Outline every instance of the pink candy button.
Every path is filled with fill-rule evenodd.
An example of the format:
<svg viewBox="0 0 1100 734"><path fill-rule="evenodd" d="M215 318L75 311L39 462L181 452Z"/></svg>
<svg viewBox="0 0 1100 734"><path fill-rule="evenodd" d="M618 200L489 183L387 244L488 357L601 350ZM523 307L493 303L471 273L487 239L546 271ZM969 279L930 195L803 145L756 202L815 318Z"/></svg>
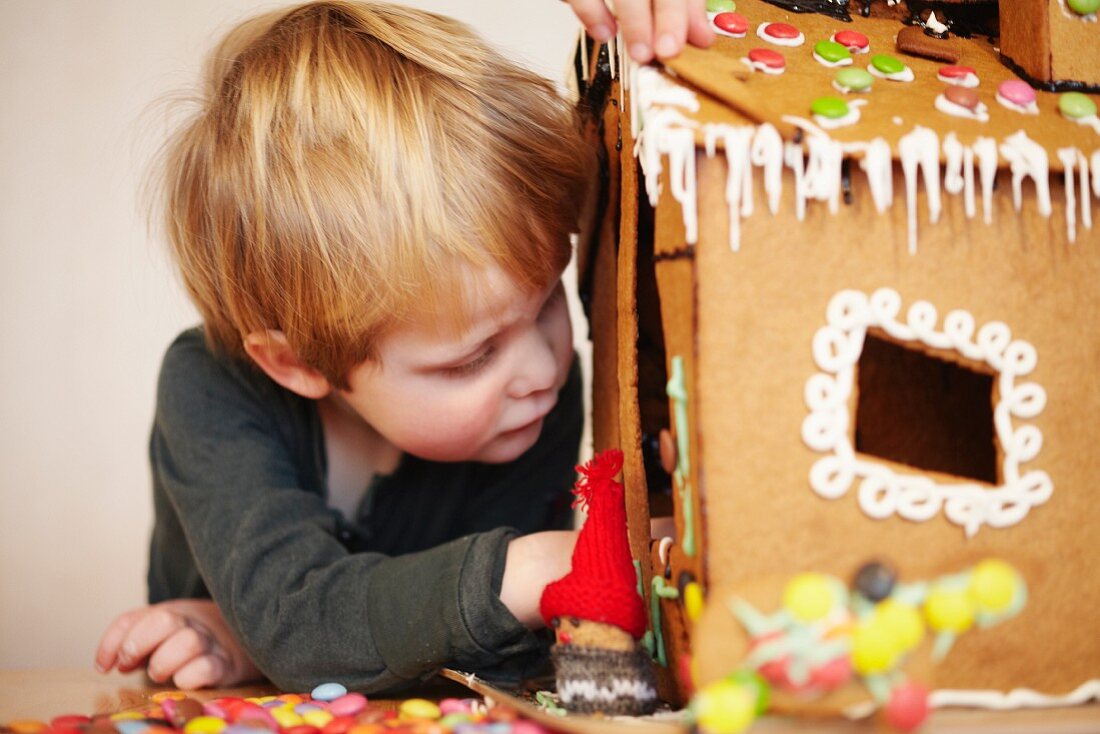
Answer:
<svg viewBox="0 0 1100 734"><path fill-rule="evenodd" d="M743 36L747 33L748 27L748 21L744 16L738 13L730 12L720 13L714 17L713 21L716 27L732 35Z"/></svg>
<svg viewBox="0 0 1100 734"><path fill-rule="evenodd" d="M972 74L976 76L976 72L972 67L964 66L941 66L938 71L939 76L946 79L952 79L965 78L968 74Z"/></svg>
<svg viewBox="0 0 1100 734"><path fill-rule="evenodd" d="M847 30L836 32L832 40L846 47L853 52L861 52L869 47L869 39L863 34L855 31Z"/></svg>
<svg viewBox="0 0 1100 734"><path fill-rule="evenodd" d="M1018 80L1008 80L1001 83L998 87L997 94L1009 102L1022 107L1029 105L1036 101L1036 94L1033 88L1025 82Z"/></svg>
<svg viewBox="0 0 1100 734"><path fill-rule="evenodd" d="M755 64L760 64L772 69L783 69L785 66L785 57L780 53L771 49L761 48L754 48L749 51L748 56L749 60Z"/></svg>
<svg viewBox="0 0 1100 734"><path fill-rule="evenodd" d="M764 33L773 38L788 40L795 39L800 36L800 31L794 26L784 23L768 23L764 29Z"/></svg>

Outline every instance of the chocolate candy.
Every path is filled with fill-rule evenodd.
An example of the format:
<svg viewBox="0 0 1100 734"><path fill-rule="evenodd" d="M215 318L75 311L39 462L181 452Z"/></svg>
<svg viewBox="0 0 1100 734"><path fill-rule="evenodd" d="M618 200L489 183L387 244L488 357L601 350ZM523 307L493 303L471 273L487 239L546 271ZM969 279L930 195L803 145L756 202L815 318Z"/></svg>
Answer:
<svg viewBox="0 0 1100 734"><path fill-rule="evenodd" d="M791 46L798 46L805 42L804 35L795 27L789 24L783 23L763 23L758 26L757 35L764 40L778 45Z"/></svg>
<svg viewBox="0 0 1100 734"><path fill-rule="evenodd" d="M918 26L905 26L899 32L896 38L896 47L899 52L930 59L940 60L953 64L959 60L961 53L958 44L951 40L939 39L928 35Z"/></svg>
<svg viewBox="0 0 1100 734"><path fill-rule="evenodd" d="M869 91L872 85L874 77L864 69L858 68L845 68L837 71L834 81L834 87L843 92L854 91L858 92Z"/></svg>
<svg viewBox="0 0 1100 734"><path fill-rule="evenodd" d="M1097 112L1097 106L1096 102L1086 95L1079 92L1068 92L1061 95L1059 99L1059 109L1063 115L1067 118L1075 121L1084 118L1096 116Z"/></svg>
<svg viewBox="0 0 1100 734"><path fill-rule="evenodd" d="M331 682L319 685L313 689L311 695L312 699L329 702L346 695L348 693L347 688L338 683Z"/></svg>
<svg viewBox="0 0 1100 734"><path fill-rule="evenodd" d="M739 38L746 35L748 28L748 21L744 16L738 13L730 12L722 12L714 17L713 22L716 28L731 36Z"/></svg>
<svg viewBox="0 0 1100 734"><path fill-rule="evenodd" d="M973 89L956 86L948 86L943 93L945 98L949 101L970 110L976 109L980 103L980 99L977 93Z"/></svg>
<svg viewBox="0 0 1100 734"><path fill-rule="evenodd" d="M843 99L833 96L824 96L814 100L811 106L812 113L828 119L837 119L842 118L849 114L850 109L848 104Z"/></svg>
<svg viewBox="0 0 1100 734"><path fill-rule="evenodd" d="M1100 0L1066 0L1066 4L1072 11L1081 15L1093 14L1100 11Z"/></svg>
<svg viewBox="0 0 1100 734"><path fill-rule="evenodd" d="M859 568L853 582L854 588L867 599L874 602L878 602L890 596L896 582L896 574L885 564L878 562L869 562Z"/></svg>
<svg viewBox="0 0 1100 734"><path fill-rule="evenodd" d="M877 54L871 58L871 63L872 67L884 74L890 75L902 73L905 69L906 65L894 56L886 54Z"/></svg>
<svg viewBox="0 0 1100 734"><path fill-rule="evenodd" d="M1003 81L998 87L996 95L997 99L1003 106L1023 112L1036 113L1036 93L1027 83L1017 79Z"/></svg>
<svg viewBox="0 0 1100 734"><path fill-rule="evenodd" d="M837 32L833 35L831 40L845 46L853 53L866 53L869 49L869 39L863 34L855 31L847 30Z"/></svg>
<svg viewBox="0 0 1100 734"><path fill-rule="evenodd" d="M835 41L819 41L814 46L813 52L816 59L830 65L835 65L850 64L852 61L851 53L847 47Z"/></svg>

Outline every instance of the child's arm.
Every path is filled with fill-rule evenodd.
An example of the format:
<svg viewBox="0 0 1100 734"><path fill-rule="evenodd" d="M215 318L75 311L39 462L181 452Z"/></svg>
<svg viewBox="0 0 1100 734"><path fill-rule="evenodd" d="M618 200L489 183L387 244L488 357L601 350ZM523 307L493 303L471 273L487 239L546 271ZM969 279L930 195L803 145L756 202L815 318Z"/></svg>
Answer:
<svg viewBox="0 0 1100 734"><path fill-rule="evenodd" d="M154 682L164 683L170 680L178 688L226 687L261 678L261 674L228 628L221 613L212 601L196 599L179 599L137 608L118 616L104 632L95 655L95 666L101 673L117 667L120 672L128 672L145 665L149 676Z"/></svg>
<svg viewBox="0 0 1100 734"><path fill-rule="evenodd" d="M714 33L706 17L704 0L617 0L615 15L608 9L604 0L567 0L590 34L599 41L606 41L614 35L616 28L616 15L621 26L622 38L631 57L639 63L649 62L654 56L668 58L678 54L686 41L700 47L710 46L714 39Z"/></svg>

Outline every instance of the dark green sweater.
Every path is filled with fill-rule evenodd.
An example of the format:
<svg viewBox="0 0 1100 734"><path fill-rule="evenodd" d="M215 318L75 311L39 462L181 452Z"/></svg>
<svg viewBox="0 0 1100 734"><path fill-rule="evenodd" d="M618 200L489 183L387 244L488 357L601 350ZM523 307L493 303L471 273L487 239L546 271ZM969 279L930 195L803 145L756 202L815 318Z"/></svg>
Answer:
<svg viewBox="0 0 1100 734"><path fill-rule="evenodd" d="M305 690L330 679L367 692L399 689L446 665L489 674L521 669L544 653L544 643L516 620L498 599L508 541L519 534L571 526L570 494L582 423L580 374L576 362L536 445L510 464L436 463L405 456L395 472L371 482L354 524L326 504L326 460L321 422L315 403L283 389L252 366L211 355L198 328L182 333L167 351L161 370L150 448L155 514L148 581L150 603L173 598L212 597L258 667L277 685L286 690Z"/></svg>

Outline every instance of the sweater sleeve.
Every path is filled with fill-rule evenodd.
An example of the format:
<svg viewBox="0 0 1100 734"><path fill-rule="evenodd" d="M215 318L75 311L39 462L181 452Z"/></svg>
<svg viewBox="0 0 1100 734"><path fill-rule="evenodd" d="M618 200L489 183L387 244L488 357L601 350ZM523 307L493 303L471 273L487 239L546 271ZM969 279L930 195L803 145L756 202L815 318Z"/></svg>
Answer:
<svg viewBox="0 0 1100 734"><path fill-rule="evenodd" d="M157 548L155 532L153 555L189 552L198 575L257 666L279 687L304 690L323 680L337 680L354 689L372 692L401 688L448 664L470 669L493 666L508 656L538 647L538 641L502 606L498 596L507 544L515 532L506 528L485 529L420 552L392 557L372 552L350 553L341 540L338 513L326 506L322 493L304 488L291 421L260 382L246 380L212 357L201 344L177 342L165 358L158 389L158 405L150 447L156 492L164 497L164 512L172 512L188 549Z"/></svg>

